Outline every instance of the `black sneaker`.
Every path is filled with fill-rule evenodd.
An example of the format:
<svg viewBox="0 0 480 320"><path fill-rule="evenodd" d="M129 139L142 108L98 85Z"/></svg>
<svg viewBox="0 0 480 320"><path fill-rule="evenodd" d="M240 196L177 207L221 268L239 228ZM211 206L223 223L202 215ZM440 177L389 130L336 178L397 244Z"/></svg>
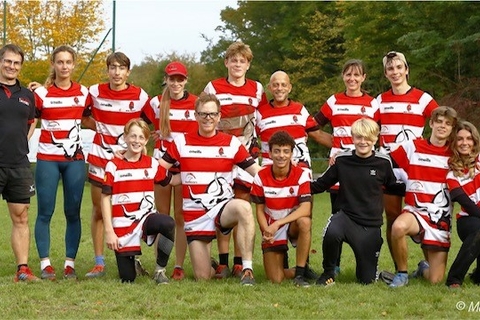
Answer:
<svg viewBox="0 0 480 320"><path fill-rule="evenodd" d="M293 280L293 284L297 287L302 287L306 288L311 286L310 285L305 279L303 276L299 275L300 276L296 276Z"/></svg>
<svg viewBox="0 0 480 320"><path fill-rule="evenodd" d="M308 264L307 263L305 267L304 278L308 280L312 280L316 281L319 277L319 276L314 270L310 268Z"/></svg>
<svg viewBox="0 0 480 320"><path fill-rule="evenodd" d="M390 285L392 283L393 279L395 276L395 274L385 270L379 273L379 279L386 283L388 285Z"/></svg>
<svg viewBox="0 0 480 320"><path fill-rule="evenodd" d="M316 284L316 285L323 286L327 287L335 284L335 282L334 277L329 276L324 273L317 279Z"/></svg>

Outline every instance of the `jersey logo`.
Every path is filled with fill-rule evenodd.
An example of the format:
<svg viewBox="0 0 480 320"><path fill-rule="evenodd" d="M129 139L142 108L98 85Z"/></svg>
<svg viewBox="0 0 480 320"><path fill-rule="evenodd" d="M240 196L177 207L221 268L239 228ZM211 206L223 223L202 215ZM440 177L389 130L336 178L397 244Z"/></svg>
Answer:
<svg viewBox="0 0 480 320"><path fill-rule="evenodd" d="M444 188L436 194L433 199L431 203L427 202L420 202L418 199L416 194L414 194L415 201L415 205L421 212L426 212L429 218L430 222L436 225L440 230L444 230L448 231L450 228L450 200L448 190Z"/></svg>
<svg viewBox="0 0 480 320"><path fill-rule="evenodd" d="M125 207L122 204L122 208L124 212L124 216L129 219L135 221L139 221L147 214L151 212L153 212L154 204L154 200L152 196L148 195L144 197L143 197L138 206L138 210L132 211L133 212L128 212Z"/></svg>
<svg viewBox="0 0 480 320"><path fill-rule="evenodd" d="M370 169L370 175L372 176L376 176L377 175L377 171L374 169Z"/></svg>
<svg viewBox="0 0 480 320"><path fill-rule="evenodd" d="M19 100L19 102L28 106L30 106L30 101L28 99L21 97L17 100Z"/></svg>
<svg viewBox="0 0 480 320"><path fill-rule="evenodd" d="M78 97L74 97L74 102L75 104L79 104L79 98Z"/></svg>
<svg viewBox="0 0 480 320"><path fill-rule="evenodd" d="M196 204L201 204L203 208L207 211L211 209L216 205L221 202L228 199L232 199L234 196L232 188L225 178L216 176L218 175L215 172L214 180L208 184L204 193L194 194L189 185L190 199L193 200Z"/></svg>
<svg viewBox="0 0 480 320"><path fill-rule="evenodd" d="M81 151L81 138L80 140L81 122L76 120L75 119L74 126L70 130L68 134L67 138L61 139L56 139L52 132L50 132L52 143L54 145L58 148L63 149L64 155L66 159L74 159Z"/></svg>
<svg viewBox="0 0 480 320"><path fill-rule="evenodd" d="M129 105L129 109L132 110L133 110L134 106L134 102L132 101L130 101Z"/></svg>
<svg viewBox="0 0 480 320"><path fill-rule="evenodd" d="M186 110L184 114L185 119L190 119L190 111L188 110Z"/></svg>

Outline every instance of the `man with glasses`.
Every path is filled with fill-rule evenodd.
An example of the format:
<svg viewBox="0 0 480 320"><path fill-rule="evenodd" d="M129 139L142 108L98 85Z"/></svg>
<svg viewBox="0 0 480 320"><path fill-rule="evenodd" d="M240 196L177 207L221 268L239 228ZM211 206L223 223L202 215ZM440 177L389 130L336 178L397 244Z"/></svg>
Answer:
<svg viewBox="0 0 480 320"><path fill-rule="evenodd" d="M195 117L198 123L198 132L193 132L176 137L160 160L160 164L168 170L178 162L180 169L180 175L172 176L169 172L161 185L169 184L176 185L181 181L183 189L183 213L185 221L185 229L194 275L197 280L206 280L214 277L217 266L211 263L211 241L216 238L217 230L224 235L228 234L236 227L236 240L242 259L241 285L254 285L253 268L253 252L255 233L255 224L250 203L242 199L234 198L234 193L232 188L234 176L232 170L235 165L243 169L253 177L260 168L237 137L217 131L217 126L220 120L220 103L214 94L205 94L197 99L195 106Z"/></svg>
<svg viewBox="0 0 480 320"><path fill-rule="evenodd" d="M17 45L7 44L0 51L1 64L0 73L0 124L0 192L3 199L7 201L7 205L12 222L12 228L11 243L17 265L17 271L14 282L30 282L40 280L31 271L28 265L28 261L30 233L28 222L28 210L30 203L30 199L35 193L33 178L28 157L28 137L29 130L34 121L35 111L35 100L32 92L26 88L21 86L18 78L24 59L24 52Z"/></svg>
<svg viewBox="0 0 480 320"><path fill-rule="evenodd" d="M380 106L380 121L381 125L380 140L380 144L384 151L388 153L400 144L422 137L423 132L426 121L431 115L432 111L438 106L437 102L427 93L409 85L408 80L410 70L404 54L399 52L391 51L383 57L384 74L391 84L391 89L379 95L377 99ZM402 199L405 195L405 185L406 177L405 173L402 169L394 167L394 172L398 180L403 182L398 188L390 190L385 190L384 197L384 204L387 223L386 235L389 248L392 254L391 237L392 226L396 218L400 215L402 208ZM388 275L386 282L392 281L391 275L384 273L379 276Z"/></svg>

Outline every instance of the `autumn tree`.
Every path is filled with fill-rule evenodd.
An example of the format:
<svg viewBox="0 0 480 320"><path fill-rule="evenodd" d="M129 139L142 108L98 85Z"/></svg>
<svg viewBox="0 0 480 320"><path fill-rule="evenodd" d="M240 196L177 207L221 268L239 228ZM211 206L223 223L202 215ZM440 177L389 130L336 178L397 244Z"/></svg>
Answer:
<svg viewBox="0 0 480 320"><path fill-rule="evenodd" d="M21 72L21 80L25 83L33 80L43 82L49 74L49 59L52 52L56 47L65 44L70 46L76 50L78 57L74 79L80 76L96 48L92 48L92 44L96 44L106 32L103 19L103 1L88 1L84 0L70 1L56 1L52 0L30 1L13 0L7 2L7 24L6 36L7 42L18 44L24 50L26 62ZM107 53L105 49L96 56L82 80L82 84L89 85L106 79L106 73L105 58Z"/></svg>

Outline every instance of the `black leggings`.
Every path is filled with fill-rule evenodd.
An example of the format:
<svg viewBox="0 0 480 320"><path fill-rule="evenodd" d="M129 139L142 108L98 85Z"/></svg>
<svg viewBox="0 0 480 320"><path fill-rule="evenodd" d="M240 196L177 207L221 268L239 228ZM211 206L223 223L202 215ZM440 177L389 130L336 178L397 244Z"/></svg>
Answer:
<svg viewBox="0 0 480 320"><path fill-rule="evenodd" d="M166 267L171 251L173 247L175 230L175 222L173 218L168 215L156 213L149 216L146 219L143 226L143 231L144 235L156 235L159 237L157 247L157 258L156 262L159 267ZM135 255L120 255L116 254L117 268L118 268L119 276L122 282L132 282L136 279L135 262Z"/></svg>
<svg viewBox="0 0 480 320"><path fill-rule="evenodd" d="M474 217L462 217L457 220L457 232L463 243L448 273L446 284L447 286L453 284L462 284L467 273L472 263L477 259L477 268L476 273L480 272L478 268L480 256L480 218Z"/></svg>

